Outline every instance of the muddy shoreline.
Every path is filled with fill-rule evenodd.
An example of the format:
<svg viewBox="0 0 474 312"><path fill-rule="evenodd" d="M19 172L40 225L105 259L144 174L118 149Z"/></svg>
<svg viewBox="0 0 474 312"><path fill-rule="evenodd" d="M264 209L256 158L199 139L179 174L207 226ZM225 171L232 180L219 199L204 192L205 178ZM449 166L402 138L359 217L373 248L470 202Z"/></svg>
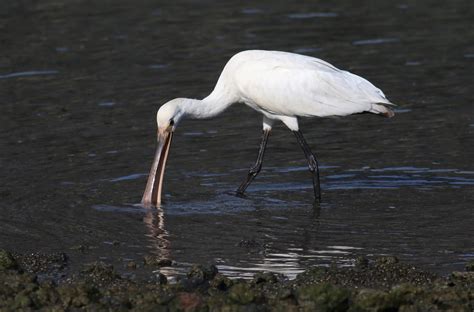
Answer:
<svg viewBox="0 0 474 312"><path fill-rule="evenodd" d="M80 271L71 271L68 265L68 256L64 253L38 254L16 254L0 249L0 311L33 310L105 310L168 311L274 311L433 311L440 310L471 311L474 307L474 263L469 263L464 272L453 272L448 276L443 277L400 262L396 257L380 257L373 260L358 258L353 267L313 267L298 275L296 279L290 280L281 275L270 273L258 273L250 280L228 278L221 274L214 265L196 265L183 277L172 283L159 271L162 267L173 266L173 262L148 256L140 263L133 261L127 264L126 273L118 273L111 264L96 262L84 265ZM139 268L148 272L147 278L138 278L131 273Z"/></svg>
<svg viewBox="0 0 474 312"><path fill-rule="evenodd" d="M12 310L253 310L460 310L472 311L472 275L463 268L474 260L473 230L474 174L474 121L472 79L474 68L474 37L472 0L434 1L278 1L150 1L27 0L23 1L0 1L0 189L0 248L11 251L0 255L0 312ZM143 209L139 204L156 146L156 112L159 106L176 97L204 98L211 92L227 60L236 53L248 49L284 50L316 57L370 80L398 105L395 118L387 119L358 115L336 118L300 119L301 129L320 162L323 204L313 206L313 189L305 157L293 136L283 124L275 124L262 171L243 198L232 195L255 161L260 138L263 116L246 105L234 105L213 120L183 120L174 136L163 189L166 203L156 209ZM293 279L261 272L272 271ZM401 260L380 257L394 254ZM193 264L207 264L202 268L192 268Z"/></svg>

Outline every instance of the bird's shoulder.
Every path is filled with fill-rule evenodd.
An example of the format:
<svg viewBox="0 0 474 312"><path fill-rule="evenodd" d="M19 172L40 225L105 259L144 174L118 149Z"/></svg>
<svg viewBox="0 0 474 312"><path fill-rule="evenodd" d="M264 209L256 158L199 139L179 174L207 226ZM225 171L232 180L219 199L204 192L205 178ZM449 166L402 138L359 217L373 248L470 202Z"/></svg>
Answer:
<svg viewBox="0 0 474 312"><path fill-rule="evenodd" d="M235 69L241 69L258 71L269 70L311 71L336 72L340 72L340 70L326 61L313 57L287 52L277 51L255 50L246 50L248 51L243 51L236 54L229 60L228 64Z"/></svg>

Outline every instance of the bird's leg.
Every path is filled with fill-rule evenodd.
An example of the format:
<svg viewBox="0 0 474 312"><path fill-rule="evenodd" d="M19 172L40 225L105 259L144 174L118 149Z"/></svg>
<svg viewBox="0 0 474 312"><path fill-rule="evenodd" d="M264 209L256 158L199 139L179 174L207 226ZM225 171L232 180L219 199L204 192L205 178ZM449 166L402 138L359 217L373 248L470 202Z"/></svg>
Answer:
<svg viewBox="0 0 474 312"><path fill-rule="evenodd" d="M317 160L303 136L301 131L299 130L297 131L293 131L296 137L298 142L303 150L304 154L307 159L310 172L312 173L314 193L315 195L315 200L321 202L321 195L320 184L319 169Z"/></svg>
<svg viewBox="0 0 474 312"><path fill-rule="evenodd" d="M240 186L237 191L237 195L242 196L244 193L246 189L256 176L257 176L261 169L265 151L267 143L270 133L271 129L264 129L258 155L256 162L250 169L247 177L242 183Z"/></svg>

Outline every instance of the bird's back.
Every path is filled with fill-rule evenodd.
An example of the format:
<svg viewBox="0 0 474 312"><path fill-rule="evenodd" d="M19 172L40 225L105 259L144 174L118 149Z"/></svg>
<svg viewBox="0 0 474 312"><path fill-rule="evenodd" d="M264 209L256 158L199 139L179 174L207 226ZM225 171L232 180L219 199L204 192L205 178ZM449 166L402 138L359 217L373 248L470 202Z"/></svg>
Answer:
<svg viewBox="0 0 474 312"><path fill-rule="evenodd" d="M384 104L391 104L385 97L382 91L363 78L346 71L340 70L325 61L315 58L292 53L273 51L249 50L234 55L226 65L216 86L216 90L221 89L232 89L232 93L236 94L239 100L258 110L277 115L292 116L316 116L347 115L366 111L379 113L371 110L373 105Z"/></svg>

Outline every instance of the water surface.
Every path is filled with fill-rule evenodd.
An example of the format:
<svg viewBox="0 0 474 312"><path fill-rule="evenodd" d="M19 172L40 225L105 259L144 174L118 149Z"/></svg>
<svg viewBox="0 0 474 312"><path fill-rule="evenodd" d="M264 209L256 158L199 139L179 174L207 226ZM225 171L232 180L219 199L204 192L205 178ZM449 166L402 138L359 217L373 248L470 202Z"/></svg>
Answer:
<svg viewBox="0 0 474 312"><path fill-rule="evenodd" d="M351 265L358 256L396 255L403 260L443 274L459 268L473 258L474 134L472 79L474 46L473 13L471 1L348 2L335 0L330 4L263 1L252 7L237 2L182 1L159 4L153 1L52 1L0 4L0 125L0 246L18 251L67 251L73 266L100 259L116 264L120 270L128 260L138 260L149 253L173 260L176 265L163 271L172 278L194 263L214 263L229 276L247 277L258 271L276 271L292 277L312 265ZM203 98L210 92L228 57L241 50L258 48L291 51L318 57L369 79L398 105L396 117L390 120L367 115L321 119L301 120L301 128L321 163L323 204L314 206L310 176L304 158L292 134L279 124L270 138L263 170L242 199L233 195L256 156L261 130L261 116L244 105L236 105L212 120L182 122L174 137L164 188L165 204L159 210L148 210L135 205L140 200L154 152L155 114L159 105L175 97Z"/></svg>

